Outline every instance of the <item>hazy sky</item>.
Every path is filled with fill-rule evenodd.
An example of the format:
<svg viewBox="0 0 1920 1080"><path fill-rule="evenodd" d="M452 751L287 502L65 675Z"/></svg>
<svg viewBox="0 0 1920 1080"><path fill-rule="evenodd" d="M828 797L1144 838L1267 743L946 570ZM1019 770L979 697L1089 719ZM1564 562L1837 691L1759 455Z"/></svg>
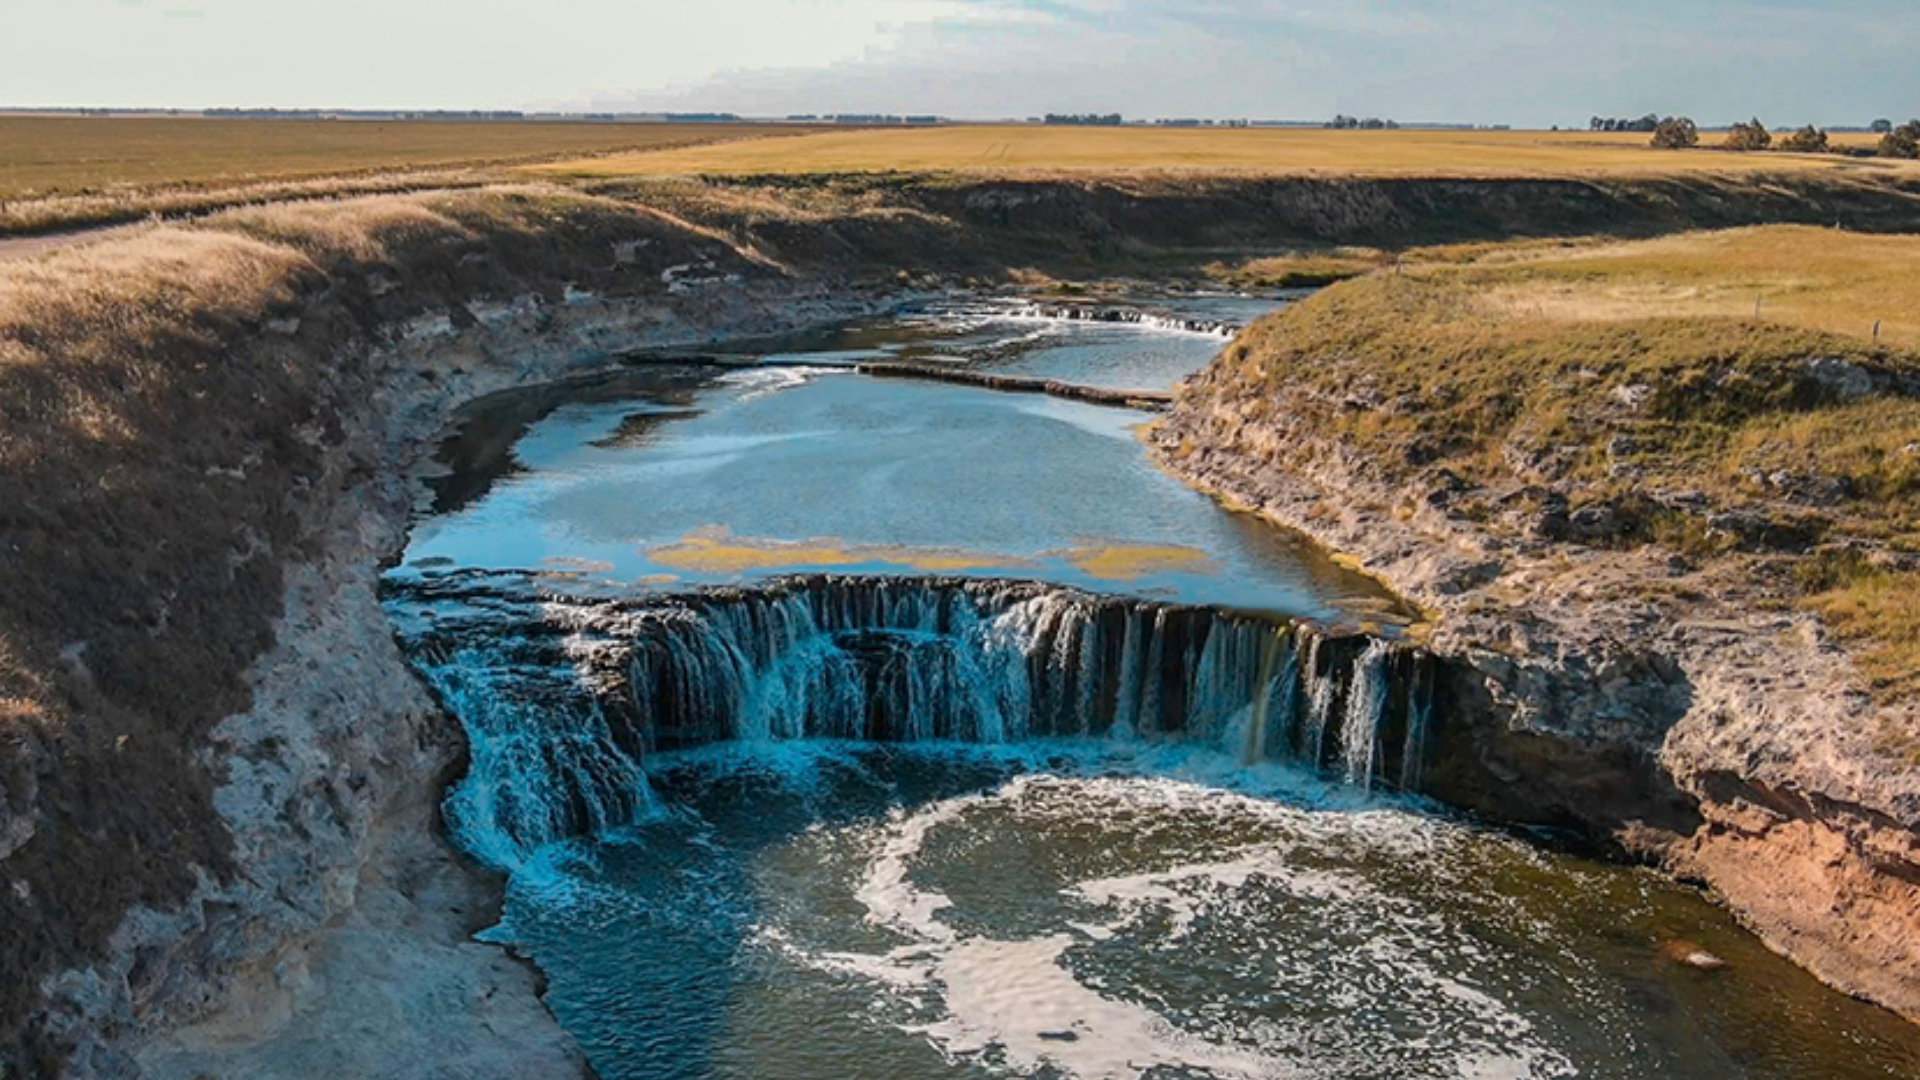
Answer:
<svg viewBox="0 0 1920 1080"><path fill-rule="evenodd" d="M982 118L1064 111L1119 111L1131 116L1319 118L1342 112L1417 120L1581 124L1593 113L1683 112L1716 124L1757 113L1770 122L1864 123L1877 116L1920 116L1920 0L677 0L0 0L0 105L92 105L678 109L770 114L853 111L923 112Z"/></svg>

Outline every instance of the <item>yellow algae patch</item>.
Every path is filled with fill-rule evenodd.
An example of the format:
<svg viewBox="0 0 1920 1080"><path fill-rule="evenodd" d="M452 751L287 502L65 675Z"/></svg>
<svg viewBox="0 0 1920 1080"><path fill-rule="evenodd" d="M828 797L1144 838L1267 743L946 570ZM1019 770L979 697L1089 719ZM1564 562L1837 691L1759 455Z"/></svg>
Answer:
<svg viewBox="0 0 1920 1080"><path fill-rule="evenodd" d="M840 566L866 561L836 541L824 539L799 543L694 533L676 543L650 549L646 554L655 563L687 573L726 573L791 566Z"/></svg>
<svg viewBox="0 0 1920 1080"><path fill-rule="evenodd" d="M1217 566L1208 554L1198 549L1183 546L1112 543L1077 547L1061 554L1064 560L1088 576L1103 580L1131 580L1156 573L1203 573L1217 571Z"/></svg>
<svg viewBox="0 0 1920 1080"><path fill-rule="evenodd" d="M675 543L647 550L648 557L657 564L687 573L719 574L786 568L814 568L874 564L889 564L926 573L992 569L1016 569L1030 567L1032 561L1011 556L951 548L920 548L892 545L856 545L834 538L818 538L802 541L787 541L765 538L737 537L724 527L696 530Z"/></svg>
<svg viewBox="0 0 1920 1080"><path fill-rule="evenodd" d="M1032 560L963 550L891 548L883 549L872 548L863 550L886 554L872 561L898 562L924 572L937 573L984 569L1018 569L1032 567Z"/></svg>

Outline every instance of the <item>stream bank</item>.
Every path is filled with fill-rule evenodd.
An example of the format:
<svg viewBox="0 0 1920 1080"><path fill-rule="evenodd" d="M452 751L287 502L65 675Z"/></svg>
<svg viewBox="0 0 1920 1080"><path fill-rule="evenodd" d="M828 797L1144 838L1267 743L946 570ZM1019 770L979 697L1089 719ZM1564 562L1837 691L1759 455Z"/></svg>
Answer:
<svg viewBox="0 0 1920 1080"><path fill-rule="evenodd" d="M1634 480L1651 455L1627 466L1608 424L1633 425L1632 395L1610 392L1604 375L1579 367L1548 406L1598 414L1579 427L1615 464L1601 479L1531 456L1528 411L1491 454L1463 440L1450 458L1382 422L1383 415L1423 417L1387 390L1392 350L1347 341L1322 372L1306 373L1280 349L1315 349L1284 316L1244 336L1206 373L1189 383L1151 438L1167 467L1192 483L1336 550L1432 615L1429 649L1454 663L1444 711L1476 718L1467 729L1435 735L1451 752L1428 773L1431 793L1497 820L1566 828L1706 886L1762 939L1833 986L1920 1020L1920 776L1896 735L1920 725L1912 702L1875 696L1855 659L1816 612L1792 602L1796 558L1814 546L1790 536L1740 536L1743 522L1780 520L1793 507L1728 507L1714 497ZM1682 522L1692 516L1710 542L1685 553L1633 533L1624 506L1635 496ZM1435 402L1463 392L1492 351L1477 343L1473 360L1449 367L1436 350L1422 392ZM1781 363L1779 384L1808 386L1806 410L1832 406L1818 379L1844 362L1800 355ZM1712 404L1712 391L1681 392L1679 400ZM1559 447L1566 460L1580 461L1580 447ZM1464 461L1501 463L1474 473Z"/></svg>

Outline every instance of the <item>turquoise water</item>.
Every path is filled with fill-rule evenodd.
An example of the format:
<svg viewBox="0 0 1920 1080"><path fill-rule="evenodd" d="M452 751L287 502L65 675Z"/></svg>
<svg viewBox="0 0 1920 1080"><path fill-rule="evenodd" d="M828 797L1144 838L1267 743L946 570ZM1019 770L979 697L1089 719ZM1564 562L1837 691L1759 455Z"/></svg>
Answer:
<svg viewBox="0 0 1920 1080"><path fill-rule="evenodd" d="M862 378L849 365L881 356L1141 389L1168 386L1212 357L1221 336L1131 322L1048 319L1012 305L967 301L744 353L733 368L658 358L611 377L505 396L476 408L445 448L436 512L421 520L389 601L411 657L466 727L475 765L447 802L450 828L471 853L510 875L501 924L486 934L539 964L553 1011L607 1080L901 1080L905 1078L1451 1080L1730 1078L1814 1080L1920 1076L1920 1029L1819 987L1698 896L1652 874L1541 849L1368 782L1417 776L1417 679L1393 674L1387 640L1406 614L1376 587L1256 519L1227 511L1156 470L1135 436L1148 414L963 387ZM1331 667L1263 620L1177 617L1149 604L1101 614L1099 598L1116 595L1385 627L1384 638L1349 640ZM978 586L998 599L955 607L948 585L699 592L809 572L1038 579L1100 595ZM1274 302L1209 297L1156 300L1163 321L1237 319ZM1679 959L1700 950L1727 962L1708 972ZM865 730L888 745L810 736Z"/></svg>
<svg viewBox="0 0 1920 1080"><path fill-rule="evenodd" d="M833 347L764 357L772 366L720 371L665 367L634 370L526 422L516 441L501 438L500 427L523 423L524 398L475 415L450 451L473 450L441 488L446 511L420 523L407 557L414 567L546 570L660 588L747 581L792 572L933 573L1029 578L1180 602L1224 605L1300 616L1397 622L1404 614L1369 580L1341 571L1297 539L1245 514L1230 512L1156 468L1136 436L1146 413L1042 397L856 375L843 365L890 342L903 354L942 352L951 363L1093 380L1119 372L1163 387L1205 363L1222 344L1218 335L1008 315L991 320L970 309L959 314L914 316L898 327L855 327L816 344Z"/></svg>
<svg viewBox="0 0 1920 1080"><path fill-rule="evenodd" d="M1001 748L735 745L655 760L658 817L593 840L554 847L514 876L499 937L531 955L552 982L549 1001L607 1080L700 1077L764 1080L893 1080L900 1077L1193 1078L1533 1078L1829 1080L1917 1075L1920 1041L1908 1024L1834 994L1766 950L1700 897L1645 873L1549 853L1388 798L1367 799L1280 768L1244 769L1210 749L1076 744ZM1675 954L1707 948L1731 966L1707 973L1675 961Z"/></svg>

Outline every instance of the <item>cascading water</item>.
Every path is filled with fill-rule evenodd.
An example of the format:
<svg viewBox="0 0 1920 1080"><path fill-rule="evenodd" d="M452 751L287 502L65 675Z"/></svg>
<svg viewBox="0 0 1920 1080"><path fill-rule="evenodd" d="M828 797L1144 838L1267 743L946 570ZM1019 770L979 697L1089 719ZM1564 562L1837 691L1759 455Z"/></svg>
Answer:
<svg viewBox="0 0 1920 1080"><path fill-rule="evenodd" d="M1013 309L1014 318L1096 323L1122 324L1152 329L1207 335L1224 339L1231 338L1242 326L1226 320L1165 315L1132 307L1072 305L1030 305Z"/></svg>
<svg viewBox="0 0 1920 1080"><path fill-rule="evenodd" d="M1418 771L1430 685L1417 652L1384 639L1341 637L1259 616L1109 597L1038 584L966 579L804 578L669 597L579 597L543 592L524 576L459 574L390 584L390 608L416 662L471 733L472 768L448 800L448 817L467 848L496 866L511 866L548 843L630 821L646 806L645 753L729 740L837 739L876 742L950 741L991 744L1037 738L1179 739L1214 746L1247 759L1298 761L1365 787L1377 782L1403 787ZM1397 656L1405 673L1392 678L1389 660Z"/></svg>
<svg viewBox="0 0 1920 1080"><path fill-rule="evenodd" d="M1346 782L1364 787L1370 786L1374 776L1381 724L1389 691L1387 680L1388 643L1374 640L1354 663L1348 683L1347 704L1340 733L1340 743Z"/></svg>
<svg viewBox="0 0 1920 1080"><path fill-rule="evenodd" d="M1222 322L1255 316L1262 304L1188 295L1152 304L1172 317L1090 303L1013 314L1001 300L943 305L892 326L851 328L778 370L634 380L645 400L508 400L473 421L473 463L455 467L443 513L424 523L385 594L405 651L467 731L471 763L444 803L455 842L508 875L498 924L483 934L539 965L554 1013L605 1080L891 1080L901 1076L1151 1080L1168 1077L1376 1080L1744 1075L1760 1080L1920 1075L1912 1039L1811 988L1711 907L1632 872L1540 850L1393 796L1458 765L1433 725L1452 688L1432 658L1393 632L1416 613L1144 465L1127 410L844 374L874 355L1120 389L1167 385L1207 362ZM1677 938L1730 961L1712 976L1661 959ZM1388 626L1373 636L1319 630L1312 619Z"/></svg>

